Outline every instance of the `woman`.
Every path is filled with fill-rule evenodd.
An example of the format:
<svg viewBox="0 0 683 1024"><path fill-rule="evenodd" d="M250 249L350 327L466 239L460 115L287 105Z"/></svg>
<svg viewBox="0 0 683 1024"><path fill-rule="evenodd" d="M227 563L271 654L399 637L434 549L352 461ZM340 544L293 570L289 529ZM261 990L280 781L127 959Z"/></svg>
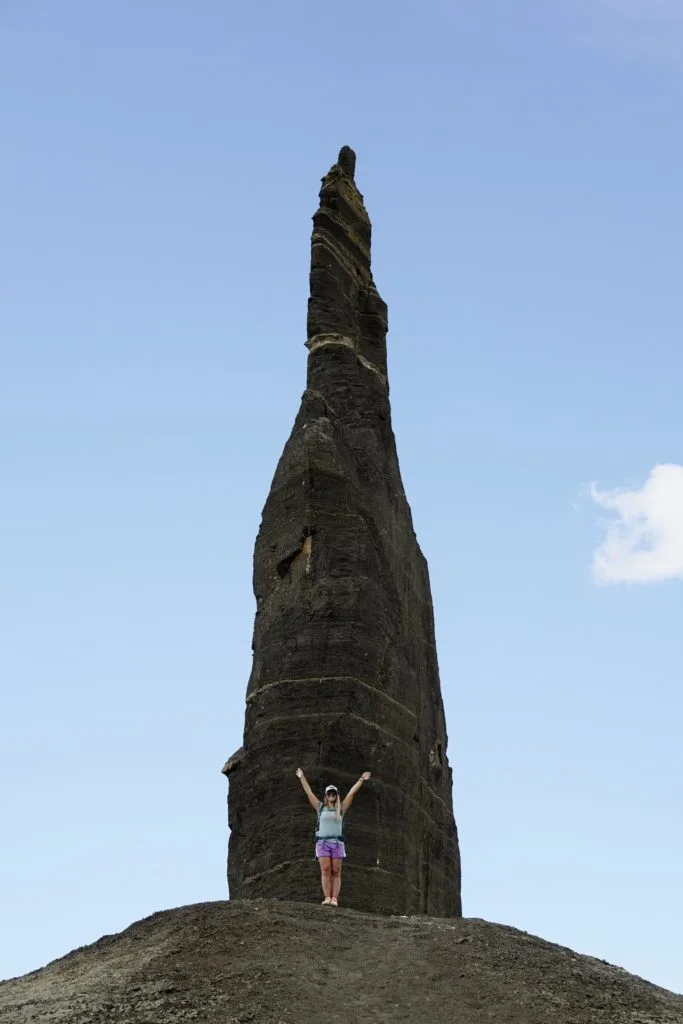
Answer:
<svg viewBox="0 0 683 1024"><path fill-rule="evenodd" d="M313 793L302 769L298 768L296 773L300 780L311 805L318 815L318 827L316 831L316 856L320 862L322 887L324 896L323 905L338 906L338 898L340 889L342 860L345 856L345 849L343 839L343 818L354 797L365 781L370 779L371 773L366 771L350 789L343 801L340 801L337 786L329 785L325 790L323 804Z"/></svg>

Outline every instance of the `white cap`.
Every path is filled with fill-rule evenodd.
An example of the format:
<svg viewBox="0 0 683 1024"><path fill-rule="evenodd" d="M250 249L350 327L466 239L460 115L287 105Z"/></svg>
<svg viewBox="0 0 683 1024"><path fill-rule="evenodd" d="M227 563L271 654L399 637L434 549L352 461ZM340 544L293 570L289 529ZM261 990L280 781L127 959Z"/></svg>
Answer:
<svg viewBox="0 0 683 1024"><path fill-rule="evenodd" d="M325 795L326 795L331 792L334 792L338 794L338 790L336 786L332 785L328 785L325 790Z"/></svg>

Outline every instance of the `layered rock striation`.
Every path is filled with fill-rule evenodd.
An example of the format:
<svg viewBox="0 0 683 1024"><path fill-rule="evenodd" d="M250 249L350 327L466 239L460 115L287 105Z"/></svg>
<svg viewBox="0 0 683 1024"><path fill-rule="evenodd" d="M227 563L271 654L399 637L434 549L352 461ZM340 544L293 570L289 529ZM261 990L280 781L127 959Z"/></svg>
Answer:
<svg viewBox="0 0 683 1024"><path fill-rule="evenodd" d="M229 885L232 898L318 899L319 879L313 856L314 817L294 774L300 764L319 797L328 781L345 791L367 767L374 779L357 794L346 823L347 853L342 891L345 906L387 914L426 914L445 917L461 915L459 847L452 806L452 775L447 756L447 734L440 686L428 568L417 542L401 478L391 420L386 352L387 308L374 285L370 261L371 224L355 181L355 154L346 146L322 182L319 207L313 219L308 326L308 382L293 429L278 465L264 510L254 555L254 588L257 604L243 746L223 768L229 779Z"/></svg>

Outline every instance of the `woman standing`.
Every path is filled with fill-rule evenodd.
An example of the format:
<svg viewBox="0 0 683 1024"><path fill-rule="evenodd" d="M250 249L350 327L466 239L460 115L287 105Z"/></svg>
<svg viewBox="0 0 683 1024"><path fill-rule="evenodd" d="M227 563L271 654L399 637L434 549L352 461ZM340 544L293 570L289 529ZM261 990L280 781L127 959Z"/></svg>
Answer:
<svg viewBox="0 0 683 1024"><path fill-rule="evenodd" d="M324 896L323 905L338 906L338 899L341 883L341 869L345 851L343 836L343 824L344 816L354 797L365 781L370 779L371 773L366 771L350 789L343 801L339 800L339 793L335 785L326 786L323 803L314 795L302 769L298 768L296 773L300 780L309 802L318 816L318 826L316 832L316 856L320 862L322 887Z"/></svg>

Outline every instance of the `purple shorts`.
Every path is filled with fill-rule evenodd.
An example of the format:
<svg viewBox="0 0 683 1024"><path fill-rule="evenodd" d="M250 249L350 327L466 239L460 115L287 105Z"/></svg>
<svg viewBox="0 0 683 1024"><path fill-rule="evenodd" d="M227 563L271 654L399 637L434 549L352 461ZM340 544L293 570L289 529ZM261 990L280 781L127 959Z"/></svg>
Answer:
<svg viewBox="0 0 683 1024"><path fill-rule="evenodd" d="M324 858L341 859L345 857L345 846L343 841L337 840L323 840L317 840L315 850L316 858Z"/></svg>

